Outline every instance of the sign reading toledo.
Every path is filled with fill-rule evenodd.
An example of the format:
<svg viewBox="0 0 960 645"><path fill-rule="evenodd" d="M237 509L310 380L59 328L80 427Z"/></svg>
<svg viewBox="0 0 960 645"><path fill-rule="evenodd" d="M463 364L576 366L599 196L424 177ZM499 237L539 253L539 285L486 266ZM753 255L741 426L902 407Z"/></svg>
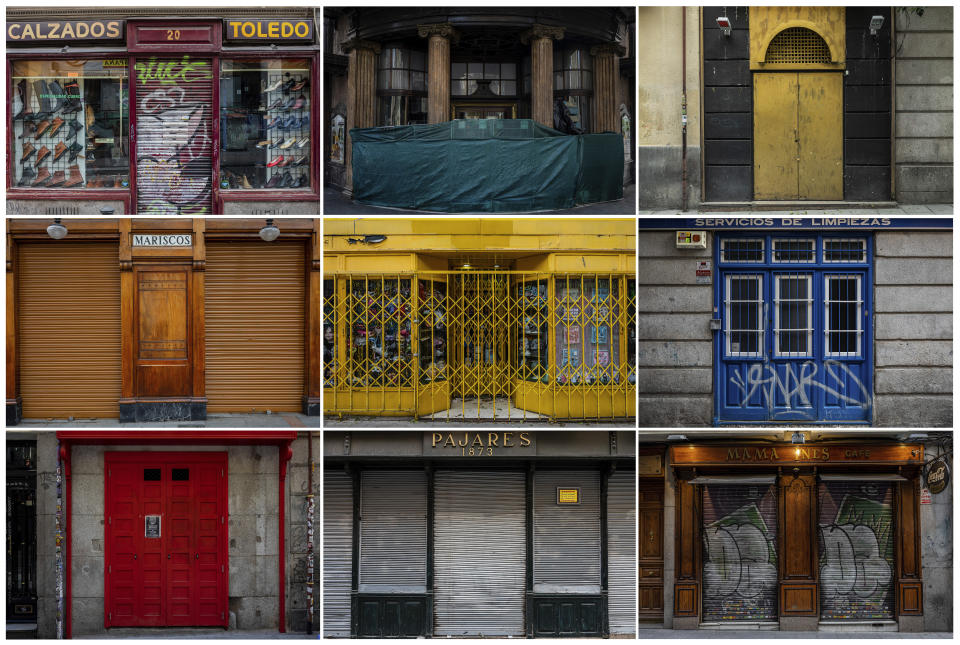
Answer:
<svg viewBox="0 0 960 645"><path fill-rule="evenodd" d="M495 456L530 456L535 454L535 434L531 432L505 432L429 432L424 434L424 453L466 457Z"/></svg>

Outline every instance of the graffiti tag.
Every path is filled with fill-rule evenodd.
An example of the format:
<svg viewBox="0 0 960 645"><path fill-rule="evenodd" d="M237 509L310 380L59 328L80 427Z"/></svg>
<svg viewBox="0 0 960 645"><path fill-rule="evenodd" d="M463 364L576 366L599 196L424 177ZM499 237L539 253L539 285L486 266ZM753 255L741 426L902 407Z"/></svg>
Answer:
<svg viewBox="0 0 960 645"><path fill-rule="evenodd" d="M147 63L137 62L134 67L141 85L145 84L151 81L156 81L162 84L174 84L194 82L200 80L211 80L213 76L209 68L209 61L199 60L190 61L190 55L184 55L181 61L168 61L158 60L153 56Z"/></svg>
<svg viewBox="0 0 960 645"><path fill-rule="evenodd" d="M761 395L766 408L772 411L776 400L775 394L779 393L786 408L810 407L811 403L808 394L811 388L817 388L841 401L850 405L869 407L873 400L867 388L854 372L844 362L833 360L824 360L824 371L818 381L817 377L820 366L814 361L806 361L799 364L799 376L796 372L796 364L790 363L782 364L783 374L782 378L775 366L768 363L754 363L747 368L745 377L737 370L729 381L742 392L741 407L745 407L758 391ZM847 389L844 374L858 387L851 391L843 392Z"/></svg>

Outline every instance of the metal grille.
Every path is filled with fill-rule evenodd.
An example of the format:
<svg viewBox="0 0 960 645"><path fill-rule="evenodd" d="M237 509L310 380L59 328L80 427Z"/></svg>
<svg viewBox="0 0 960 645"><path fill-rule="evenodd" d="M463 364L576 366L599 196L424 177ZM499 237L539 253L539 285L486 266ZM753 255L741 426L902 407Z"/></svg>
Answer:
<svg viewBox="0 0 960 645"><path fill-rule="evenodd" d="M773 38L768 46L765 58L765 63L797 63L820 64L831 62L829 47L821 36L812 30L801 27L792 27L782 31Z"/></svg>
<svg viewBox="0 0 960 645"><path fill-rule="evenodd" d="M825 318L826 356L837 357L855 357L860 355L861 340L863 332L861 323L863 305L860 274L837 275L826 274L824 278L825 282Z"/></svg>
<svg viewBox="0 0 960 645"><path fill-rule="evenodd" d="M894 620L894 531L893 504L894 488L891 482L860 482L821 482L819 492L819 534L821 618L825 620L851 619L856 620Z"/></svg>
<svg viewBox="0 0 960 645"><path fill-rule="evenodd" d="M18 322L20 358L20 381L24 418L112 418L118 415L118 403L121 393L120 274L117 244L61 243L54 244L21 244L18 249Z"/></svg>
<svg viewBox="0 0 960 645"><path fill-rule="evenodd" d="M775 274L774 316L774 338L777 356L803 356L812 354L813 319L812 310L812 275L806 274L793 275L789 274Z"/></svg>
<svg viewBox="0 0 960 645"><path fill-rule="evenodd" d="M362 474L361 484L359 582L361 592L424 592L426 588L426 505L427 495L426 476L423 471L367 471Z"/></svg>
<svg viewBox="0 0 960 645"><path fill-rule="evenodd" d="M848 262L861 263L866 262L866 239L823 239L823 261L826 263L843 263Z"/></svg>
<svg viewBox="0 0 960 645"><path fill-rule="evenodd" d="M610 417L610 409L626 410L635 390L635 339L636 295L633 274L562 275L505 271L425 271L414 274L333 276L325 279L325 384L338 412L381 413L389 411L433 414L433 418L524 418L549 409L558 417L583 418ZM563 398L562 407L553 404Z"/></svg>
<svg viewBox="0 0 960 645"><path fill-rule="evenodd" d="M352 479L348 474L339 470L324 470L323 506L323 628L325 637L350 637L352 567L353 501Z"/></svg>
<svg viewBox="0 0 960 645"><path fill-rule="evenodd" d="M741 621L761 622L778 620L777 602L776 501L776 486L767 484L741 485L704 485L702 498L703 520L703 567L702 622Z"/></svg>
<svg viewBox="0 0 960 645"><path fill-rule="evenodd" d="M772 242L772 262L777 263L813 263L816 259L816 240L812 239L774 239Z"/></svg>
<svg viewBox="0 0 960 645"><path fill-rule="evenodd" d="M438 471L435 477L435 580L434 636L520 636L524 635L525 549L525 475L521 472L488 472Z"/></svg>
<svg viewBox="0 0 960 645"><path fill-rule="evenodd" d="M727 275L724 297L725 315L725 328L724 332L726 356L760 356L764 343L764 322L762 313L763 301L763 275Z"/></svg>
<svg viewBox="0 0 960 645"><path fill-rule="evenodd" d="M637 527L636 504L636 473L632 471L617 471L609 478L607 494L608 560L608 605L609 625L611 634L634 634L637 615L637 556L636 533Z"/></svg>
<svg viewBox="0 0 960 645"><path fill-rule="evenodd" d="M763 239L723 239L721 242L721 262L744 263L763 263L765 251Z"/></svg>
<svg viewBox="0 0 960 645"><path fill-rule="evenodd" d="M601 556L600 551L600 475L594 471L537 471L534 478L534 591L540 593L600 593ZM570 488L580 487L580 504L558 505L557 487Z"/></svg>
<svg viewBox="0 0 960 645"><path fill-rule="evenodd" d="M154 215L198 215L211 213L212 163L211 109L214 78L211 59L196 59L184 54L181 58L138 58L134 66L136 102L137 213Z"/></svg>

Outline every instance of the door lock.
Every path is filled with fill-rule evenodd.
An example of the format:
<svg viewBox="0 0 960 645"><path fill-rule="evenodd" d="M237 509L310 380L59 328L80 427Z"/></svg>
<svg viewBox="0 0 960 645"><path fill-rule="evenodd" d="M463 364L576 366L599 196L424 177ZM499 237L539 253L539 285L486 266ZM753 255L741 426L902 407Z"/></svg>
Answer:
<svg viewBox="0 0 960 645"><path fill-rule="evenodd" d="M167 558L167 559L171 559L171 554L168 553Z"/></svg>
<svg viewBox="0 0 960 645"><path fill-rule="evenodd" d="M137 558L137 554L136 555L135 553L133 557L135 561Z"/></svg>
<svg viewBox="0 0 960 645"><path fill-rule="evenodd" d="M196 553L195 555L195 559L199 559L199 553Z"/></svg>

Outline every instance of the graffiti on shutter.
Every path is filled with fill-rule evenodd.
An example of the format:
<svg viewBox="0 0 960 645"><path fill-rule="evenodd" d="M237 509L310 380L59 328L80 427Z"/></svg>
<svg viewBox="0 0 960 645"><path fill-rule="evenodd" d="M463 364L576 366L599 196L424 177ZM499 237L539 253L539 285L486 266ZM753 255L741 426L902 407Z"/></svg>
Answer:
<svg viewBox="0 0 960 645"><path fill-rule="evenodd" d="M158 215L205 214L211 211L212 161L211 111L213 82L210 60L196 60L185 54L182 58L138 60L136 64L137 182L137 213Z"/></svg>
<svg viewBox="0 0 960 645"><path fill-rule="evenodd" d="M819 492L819 534L821 619L844 619L873 620L894 618L894 559L893 484L889 482L821 482Z"/></svg>
<svg viewBox="0 0 960 645"><path fill-rule="evenodd" d="M776 495L774 485L706 485L703 491L703 622L732 621L774 621L778 618L777 608Z"/></svg>

